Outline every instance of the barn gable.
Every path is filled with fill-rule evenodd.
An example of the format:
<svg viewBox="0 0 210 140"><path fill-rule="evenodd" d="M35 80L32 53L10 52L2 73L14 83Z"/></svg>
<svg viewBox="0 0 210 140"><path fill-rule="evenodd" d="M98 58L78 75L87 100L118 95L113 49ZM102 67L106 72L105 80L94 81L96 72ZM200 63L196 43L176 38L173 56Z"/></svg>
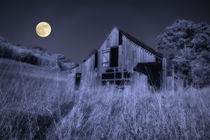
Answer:
<svg viewBox="0 0 210 140"><path fill-rule="evenodd" d="M159 70L158 76L153 74L148 74L147 76L151 75L154 77L159 77L158 81L164 82L164 76L166 72L165 60L161 55L154 50L123 31L115 27L108 36L101 46L97 49L92 52L87 59L86 59L73 70L77 79L74 80L78 83L82 83L79 81L84 81L83 83L88 83L91 85L111 83L120 84L128 83L132 81L133 77L137 77L139 71L136 72L135 69L137 65L146 66L142 64L150 63L147 67L148 68L154 69L154 66L162 67ZM159 82L158 86L159 85L163 85Z"/></svg>

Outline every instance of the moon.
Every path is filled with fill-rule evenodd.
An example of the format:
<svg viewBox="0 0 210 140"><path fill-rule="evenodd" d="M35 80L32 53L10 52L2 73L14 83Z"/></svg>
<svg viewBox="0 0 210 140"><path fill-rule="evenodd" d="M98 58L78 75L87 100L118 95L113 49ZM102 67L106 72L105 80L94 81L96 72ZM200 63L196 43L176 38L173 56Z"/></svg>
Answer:
<svg viewBox="0 0 210 140"><path fill-rule="evenodd" d="M45 22L41 22L37 24L36 28L36 32L38 36L42 37L46 37L50 35L51 31L51 27L49 23Z"/></svg>

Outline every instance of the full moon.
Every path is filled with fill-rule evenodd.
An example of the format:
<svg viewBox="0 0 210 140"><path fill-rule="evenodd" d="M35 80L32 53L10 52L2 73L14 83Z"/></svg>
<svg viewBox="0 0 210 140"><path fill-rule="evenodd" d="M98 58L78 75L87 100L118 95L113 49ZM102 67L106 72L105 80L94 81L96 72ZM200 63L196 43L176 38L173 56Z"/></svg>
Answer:
<svg viewBox="0 0 210 140"><path fill-rule="evenodd" d="M42 37L46 37L50 35L51 31L51 27L49 23L45 22L41 22L37 24L36 28L36 32L38 36Z"/></svg>

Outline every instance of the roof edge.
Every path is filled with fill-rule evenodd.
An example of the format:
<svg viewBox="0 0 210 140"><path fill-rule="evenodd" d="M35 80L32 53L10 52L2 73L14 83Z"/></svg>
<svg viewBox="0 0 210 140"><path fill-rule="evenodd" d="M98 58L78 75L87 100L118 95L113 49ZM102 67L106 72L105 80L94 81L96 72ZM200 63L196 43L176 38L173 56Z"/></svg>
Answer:
<svg viewBox="0 0 210 140"><path fill-rule="evenodd" d="M135 43L135 44L140 46L150 52L160 57L163 57L162 54L161 54L150 47L144 43L140 41L131 35L118 28L116 28L120 31L118 32L122 34L125 36L130 40Z"/></svg>

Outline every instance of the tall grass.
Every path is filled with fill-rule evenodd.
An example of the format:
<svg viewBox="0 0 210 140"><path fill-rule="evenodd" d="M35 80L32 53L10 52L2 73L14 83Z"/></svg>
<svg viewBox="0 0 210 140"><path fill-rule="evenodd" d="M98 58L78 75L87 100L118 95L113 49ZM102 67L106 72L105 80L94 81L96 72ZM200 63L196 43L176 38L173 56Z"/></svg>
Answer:
<svg viewBox="0 0 210 140"><path fill-rule="evenodd" d="M190 88L186 89L180 88L176 91L168 91L150 92L144 85L136 84L130 86L126 86L125 89L119 89L111 85L95 87L90 89L84 85L80 89L75 91L72 80L68 75L62 76L62 74L57 72L44 72L43 70L35 69L39 76L31 76L30 73L22 75L20 72L12 73L1 71L0 78L0 139L89 139L164 139L210 139L210 87L203 89L198 89ZM8 67L3 67L7 70L12 68ZM24 68L21 63L20 68ZM20 69L17 65L15 69Z"/></svg>
<svg viewBox="0 0 210 140"><path fill-rule="evenodd" d="M68 75L63 73L52 71L47 71L31 65L25 64L19 62L15 62L7 60L3 60L5 61L0 61L0 139L43 139L48 131L52 127L59 121L62 116L66 114L70 104L71 107L71 96L74 96L71 93L71 81ZM62 107L62 112L60 111Z"/></svg>
<svg viewBox="0 0 210 140"><path fill-rule="evenodd" d="M60 139L206 139L210 138L210 111L209 113L210 101L209 88L198 90L191 88L184 90L180 90L176 92L170 92L166 91L157 93L141 93L141 91L136 91L129 87L122 91L112 87L104 87L104 88L82 91L80 93L74 102L75 102L74 106L70 112L62 119L56 125L55 129L48 134L51 138L56 136Z"/></svg>

